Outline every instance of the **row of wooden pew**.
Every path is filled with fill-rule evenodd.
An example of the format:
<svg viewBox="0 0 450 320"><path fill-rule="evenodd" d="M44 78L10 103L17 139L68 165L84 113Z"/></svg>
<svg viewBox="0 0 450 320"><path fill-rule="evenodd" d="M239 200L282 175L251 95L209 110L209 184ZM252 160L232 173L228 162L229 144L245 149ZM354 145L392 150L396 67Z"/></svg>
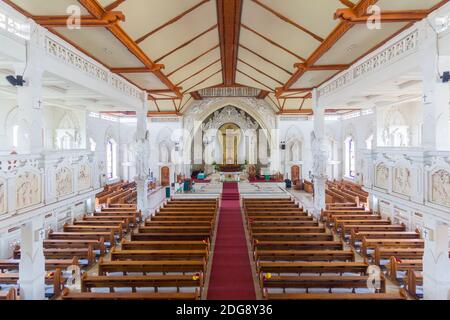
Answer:
<svg viewBox="0 0 450 320"><path fill-rule="evenodd" d="M343 240L335 237L330 229L305 211L291 199L243 199L243 206L249 233L251 239L255 262L263 296L267 299L404 299L400 292L392 294L386 292L386 281L382 276L380 286L375 291L368 288L369 276L367 272L369 266L368 262L356 262L354 251L345 248Z"/></svg>
<svg viewBox="0 0 450 320"><path fill-rule="evenodd" d="M369 195L366 191L362 190L361 186L344 180L340 181L327 181L326 186L326 203L354 203L358 205L362 204L367 205Z"/></svg>
<svg viewBox="0 0 450 320"><path fill-rule="evenodd" d="M137 191L135 182L121 181L116 183L105 186L103 191L96 195L96 207L102 205L109 206L112 204L135 204L137 199Z"/></svg>
<svg viewBox="0 0 450 320"><path fill-rule="evenodd" d="M210 244L214 232L216 216L218 206L217 199L174 199L170 201L153 216L140 224L131 232L130 239L124 239L111 250L110 259L100 258L96 275L86 273L82 274L80 292L65 290L62 296L63 300L131 300L135 299L194 300L201 298L204 284L204 279L210 255Z"/></svg>
<svg viewBox="0 0 450 320"><path fill-rule="evenodd" d="M80 267L83 271L91 266L123 237L140 220L140 213L136 209L136 205L111 205L111 207L102 209L90 215L86 215L70 224L65 224L62 231L49 231L47 237L43 242L43 248L45 259L45 268L47 273L45 281L48 287L47 298L54 298L60 295L68 278L72 278L72 272L67 272L68 268ZM0 286L14 289L18 291L19 271L18 273L21 254L21 249L18 245L14 250L12 259L0 261Z"/></svg>
<svg viewBox="0 0 450 320"><path fill-rule="evenodd" d="M328 208L328 210L323 211L321 216L323 221L337 233L363 256L367 262L380 266L387 276L395 283L404 286L404 290L412 296L418 298L421 296L417 291L417 286L422 286L422 258L424 251L424 240L422 239L419 231L410 232L406 230L406 226L402 224L395 224L389 219L384 218L380 215L360 208L346 208L342 210L336 210L336 208Z"/></svg>

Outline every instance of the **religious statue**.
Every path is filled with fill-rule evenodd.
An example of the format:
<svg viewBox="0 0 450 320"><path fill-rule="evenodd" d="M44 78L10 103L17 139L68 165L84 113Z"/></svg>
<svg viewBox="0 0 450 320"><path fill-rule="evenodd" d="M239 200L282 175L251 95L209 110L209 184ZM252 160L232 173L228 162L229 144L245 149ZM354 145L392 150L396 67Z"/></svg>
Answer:
<svg viewBox="0 0 450 320"><path fill-rule="evenodd" d="M148 161L149 155L149 149L148 132L147 130L145 137L146 138L137 138L136 141L135 145L136 155L136 172L137 178L141 180L145 180L148 178L149 174L149 165Z"/></svg>

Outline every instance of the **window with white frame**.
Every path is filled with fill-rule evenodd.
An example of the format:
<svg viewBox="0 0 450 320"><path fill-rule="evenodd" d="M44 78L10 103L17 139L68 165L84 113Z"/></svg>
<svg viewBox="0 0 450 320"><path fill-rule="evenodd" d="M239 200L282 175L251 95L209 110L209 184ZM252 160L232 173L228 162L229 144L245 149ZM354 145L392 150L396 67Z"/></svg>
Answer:
<svg viewBox="0 0 450 320"><path fill-rule="evenodd" d="M106 149L106 158L107 166L106 164L107 174L107 178L110 179L115 179L117 176L117 171L116 167L117 161L117 144L113 139L109 139L107 142Z"/></svg>
<svg viewBox="0 0 450 320"><path fill-rule="evenodd" d="M355 143L352 137L350 136L345 140L345 144L344 148L345 152L344 154L345 166L345 176L350 178L354 178L356 174L355 169Z"/></svg>

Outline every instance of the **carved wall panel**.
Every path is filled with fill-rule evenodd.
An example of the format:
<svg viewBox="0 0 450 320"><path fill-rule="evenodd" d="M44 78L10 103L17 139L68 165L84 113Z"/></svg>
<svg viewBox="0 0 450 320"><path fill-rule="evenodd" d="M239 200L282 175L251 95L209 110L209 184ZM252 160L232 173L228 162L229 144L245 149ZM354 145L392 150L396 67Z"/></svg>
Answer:
<svg viewBox="0 0 450 320"><path fill-rule="evenodd" d="M68 195L72 193L73 193L73 179L72 170L67 167L62 167L64 168L59 169L56 174L56 194L58 197Z"/></svg>
<svg viewBox="0 0 450 320"><path fill-rule="evenodd" d="M430 201L436 204L445 206L450 208L450 172L444 170L440 170L435 172L431 176L431 197Z"/></svg>
<svg viewBox="0 0 450 320"><path fill-rule="evenodd" d="M376 166L375 175L375 183L376 187L381 188L387 190L389 187L389 168L383 163L381 163Z"/></svg>
<svg viewBox="0 0 450 320"><path fill-rule="evenodd" d="M400 194L408 196L412 195L411 194L411 173L409 169L405 167L396 167L393 171L393 191Z"/></svg>
<svg viewBox="0 0 450 320"><path fill-rule="evenodd" d="M85 190L90 188L91 186L91 171L89 165L85 164L81 164L80 167L78 175L78 190Z"/></svg>
<svg viewBox="0 0 450 320"><path fill-rule="evenodd" d="M28 171L22 173L17 176L16 185L16 209L20 209L41 203L41 186L40 177L38 174Z"/></svg>

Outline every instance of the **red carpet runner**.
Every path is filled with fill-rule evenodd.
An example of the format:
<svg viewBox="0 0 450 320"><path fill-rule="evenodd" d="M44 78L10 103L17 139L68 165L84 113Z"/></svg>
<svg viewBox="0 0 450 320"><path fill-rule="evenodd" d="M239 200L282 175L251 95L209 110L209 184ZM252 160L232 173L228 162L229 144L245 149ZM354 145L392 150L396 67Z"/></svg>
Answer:
<svg viewBox="0 0 450 320"><path fill-rule="evenodd" d="M247 245L240 208L238 184L233 182L231 183L224 183L223 187L222 198L217 235L215 243L214 253L208 291L208 300L255 300L256 298Z"/></svg>

